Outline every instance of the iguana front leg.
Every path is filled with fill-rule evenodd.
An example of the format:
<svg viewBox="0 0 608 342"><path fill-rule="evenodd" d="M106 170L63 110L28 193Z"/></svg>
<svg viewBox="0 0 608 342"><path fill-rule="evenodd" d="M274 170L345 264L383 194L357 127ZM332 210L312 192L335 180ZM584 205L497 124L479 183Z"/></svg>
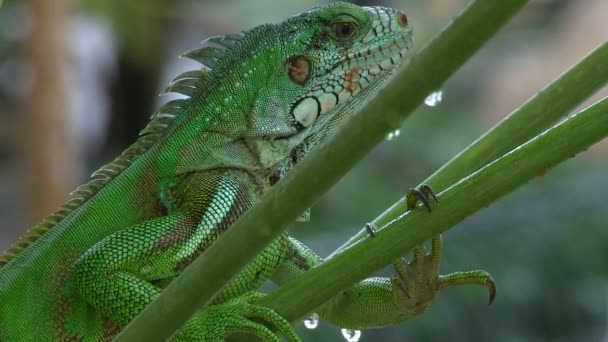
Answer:
<svg viewBox="0 0 608 342"><path fill-rule="evenodd" d="M125 326L148 304L158 296L164 286L222 234L253 202L256 196L255 188L246 173L232 172L196 174L175 181L164 196L169 214L124 229L104 239L81 256L72 269L69 282L90 306L119 326ZM284 238L274 242L259 256L219 294L214 304L195 316L175 338L179 340L198 341L218 341L235 332L249 333L267 340L278 340L277 336L258 320L266 321L291 341L298 339L287 321L272 311L255 305L259 296L249 291L256 289L278 266L277 261L284 255Z"/></svg>
<svg viewBox="0 0 608 342"><path fill-rule="evenodd" d="M401 258L392 263L397 273L390 278L376 277L366 279L335 297L317 311L321 317L343 328L358 329L374 328L397 324L424 312L439 290L447 287L470 284L475 284L488 286L492 294L493 284L489 275L484 271L457 272L443 277L438 274L439 264L441 257L441 241L439 237L432 240L431 254L426 254L423 247L417 247L411 262L406 264ZM280 284L296 278L307 270L320 264L324 261L310 249L295 239L291 239L291 253L272 278L276 283Z"/></svg>

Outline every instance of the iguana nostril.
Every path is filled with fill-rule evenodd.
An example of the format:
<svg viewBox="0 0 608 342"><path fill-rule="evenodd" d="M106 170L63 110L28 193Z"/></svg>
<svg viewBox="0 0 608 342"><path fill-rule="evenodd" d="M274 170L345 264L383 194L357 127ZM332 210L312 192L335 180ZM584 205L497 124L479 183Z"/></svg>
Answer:
<svg viewBox="0 0 608 342"><path fill-rule="evenodd" d="M406 27L408 24L408 18L406 14L400 11L398 11L396 15L397 16L397 20L400 26L402 27Z"/></svg>

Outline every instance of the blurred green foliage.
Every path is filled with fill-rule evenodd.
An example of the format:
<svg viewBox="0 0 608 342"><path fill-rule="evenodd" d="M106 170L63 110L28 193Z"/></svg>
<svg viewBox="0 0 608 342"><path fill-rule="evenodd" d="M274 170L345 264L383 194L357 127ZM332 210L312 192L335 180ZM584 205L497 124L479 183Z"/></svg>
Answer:
<svg viewBox="0 0 608 342"><path fill-rule="evenodd" d="M148 1L144 0L117 1L113 0L81 0L81 8L85 11L102 16L112 28L117 39L120 48L131 61L140 65L145 65L156 62L159 58L151 54L159 44L158 40L166 34L169 26L162 24L176 12L179 1L163 0Z"/></svg>

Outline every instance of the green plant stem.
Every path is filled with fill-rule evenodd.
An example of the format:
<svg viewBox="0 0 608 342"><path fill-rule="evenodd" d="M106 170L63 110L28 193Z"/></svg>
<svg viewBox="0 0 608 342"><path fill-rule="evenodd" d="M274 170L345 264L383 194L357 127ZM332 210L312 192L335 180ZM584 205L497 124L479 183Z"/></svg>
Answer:
<svg viewBox="0 0 608 342"><path fill-rule="evenodd" d="M608 42L601 45L517 109L425 180L421 183L430 185L436 192L440 192L451 185L542 132L564 116L608 82ZM371 222L377 227L381 227L405 212L407 207L404 196ZM365 237L367 233L363 228L328 257L331 257Z"/></svg>
<svg viewBox="0 0 608 342"><path fill-rule="evenodd" d="M262 300L263 305L270 307L290 321L294 321L317 308L338 293L350 287L426 240L445 231L478 210L488 206L493 202L534 178L543 172L581 152L608 135L608 97L510 152L455 184L439 194L440 204L436 205L431 214L423 209L413 210L401 215L377 232L375 238L367 238L317 267L312 269L296 280L282 286Z"/></svg>
<svg viewBox="0 0 608 342"><path fill-rule="evenodd" d="M440 87L462 64L488 40L525 4L528 0L475 0L462 13L405 67L399 70L389 84L324 145L306 158L249 210L225 233L174 280L155 301L147 307L117 336L116 341L132 341L163 340L171 336L194 314L210 303L218 291L271 242L282 233L287 226L326 191L389 133L401 125L402 121L423 101L427 94Z"/></svg>

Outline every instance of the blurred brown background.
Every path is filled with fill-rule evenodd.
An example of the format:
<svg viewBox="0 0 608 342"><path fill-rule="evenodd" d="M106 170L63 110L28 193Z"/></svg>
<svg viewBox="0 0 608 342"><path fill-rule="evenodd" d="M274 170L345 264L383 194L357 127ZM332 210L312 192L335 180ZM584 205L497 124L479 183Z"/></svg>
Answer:
<svg viewBox="0 0 608 342"><path fill-rule="evenodd" d="M265 22L275 22L325 1L281 2L279 7L276 1L114 0L6 0L0 9L0 222L0 249L6 248L21 232L56 209L74 187L85 180L91 172L132 143L154 109L168 98L155 96L174 75L197 66L194 62L176 58L208 36L246 29ZM398 327L364 332L360 341L391 340L458 340L531 341L608 340L608 213L605 209L608 198L608 145L605 141L557 168L446 233L443 272L479 268L491 271L498 285L498 298L490 308L485 305L486 292L475 288L444 290L426 314ZM443 87L443 100L434 106L423 106L404 125L399 136L378 147L313 208L311 223L294 225L291 231L323 256L331 251L425 177L596 46L608 39L608 0L533 0L512 22ZM463 0L410 0L406 1L354 1L362 5L381 5L405 9L414 28L418 49L467 3ZM299 329L306 341L334 341L343 339L339 329L323 321L316 330Z"/></svg>

